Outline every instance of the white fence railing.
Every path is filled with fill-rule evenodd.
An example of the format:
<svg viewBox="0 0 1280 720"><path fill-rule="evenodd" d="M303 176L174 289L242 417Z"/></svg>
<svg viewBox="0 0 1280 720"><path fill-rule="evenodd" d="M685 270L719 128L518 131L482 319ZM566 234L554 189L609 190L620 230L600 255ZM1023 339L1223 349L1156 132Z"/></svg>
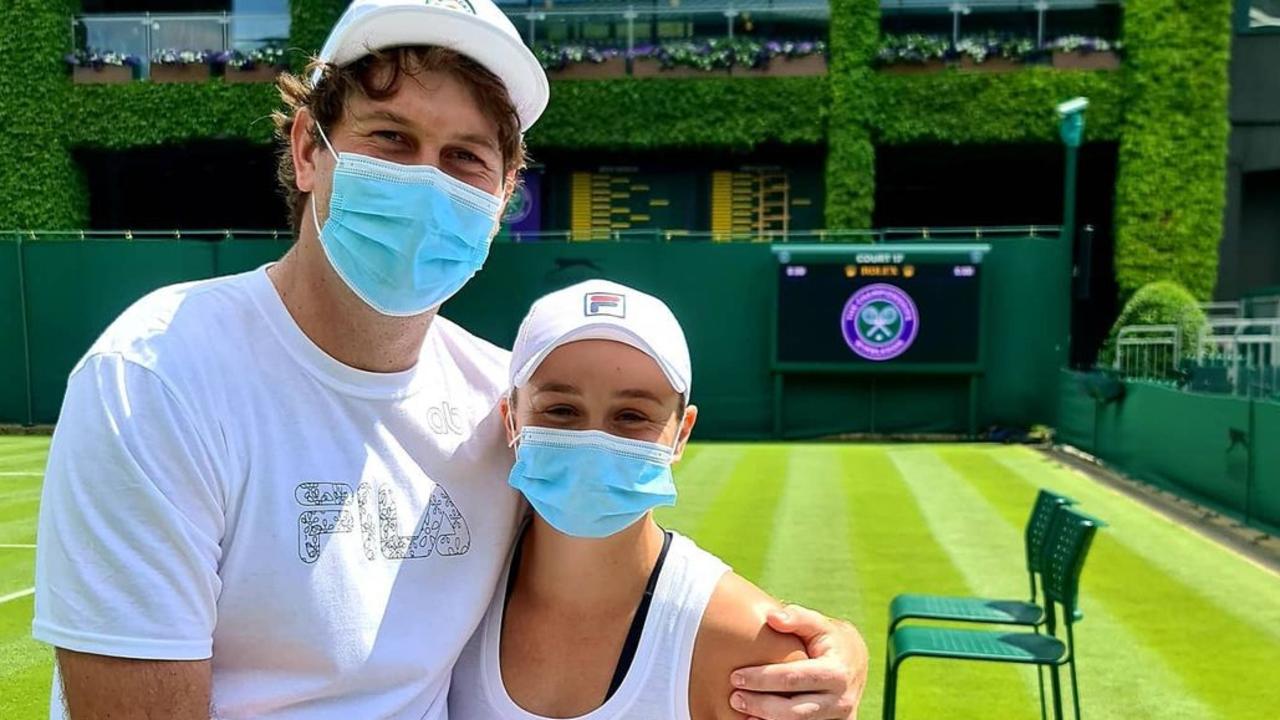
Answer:
<svg viewBox="0 0 1280 720"><path fill-rule="evenodd" d="M1175 380L1189 384L1195 389L1220 391L1252 396L1280 394L1280 318L1212 318L1196 337L1187 339L1178 325L1137 325L1120 328L1115 341L1114 369L1124 377L1159 380Z"/></svg>

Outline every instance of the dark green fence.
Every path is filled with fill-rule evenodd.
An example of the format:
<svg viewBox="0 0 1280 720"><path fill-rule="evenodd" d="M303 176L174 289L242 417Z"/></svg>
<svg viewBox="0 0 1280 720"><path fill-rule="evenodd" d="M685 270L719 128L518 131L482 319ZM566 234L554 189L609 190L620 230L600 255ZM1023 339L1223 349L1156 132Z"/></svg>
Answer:
<svg viewBox="0 0 1280 720"><path fill-rule="evenodd" d="M769 328L777 262L766 243L539 243L496 244L486 267L442 312L492 342L508 346L529 303L541 294L588 277L609 277L667 299L686 328L694 360L694 400L702 409L699 435L704 438L764 438L774 434L773 378L770 368ZM119 312L148 291L166 284L247 270L278 257L288 245L282 240L126 240L0 239L0 363L0 423L51 423L56 419L69 370L93 340ZM1057 237L995 238L983 271L988 287L985 340L986 372L979 377L976 412L979 424L1028 425L1054 416L1056 374L1066 358L1068 264ZM845 376L790 377L781 407L783 434L797 437L849 432L965 432L970 404L968 379L931 376Z"/></svg>
<svg viewBox="0 0 1280 720"><path fill-rule="evenodd" d="M1157 384L1137 381L1125 381L1123 398L1107 403L1096 402L1087 392L1084 374L1065 372L1060 377L1059 439L1086 451L1129 475L1187 496L1234 517L1275 532L1280 529L1280 403L1229 396L1192 393Z"/></svg>

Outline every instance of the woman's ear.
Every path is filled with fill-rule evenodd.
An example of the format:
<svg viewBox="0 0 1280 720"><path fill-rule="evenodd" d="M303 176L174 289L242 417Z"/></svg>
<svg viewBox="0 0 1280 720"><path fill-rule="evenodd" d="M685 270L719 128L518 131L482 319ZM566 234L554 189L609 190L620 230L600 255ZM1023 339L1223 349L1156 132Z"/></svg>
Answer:
<svg viewBox="0 0 1280 720"><path fill-rule="evenodd" d="M686 409L680 426L677 444L675 450L673 457L673 463L679 461L682 457L684 451L697 420L698 412L697 406L689 405Z"/></svg>
<svg viewBox="0 0 1280 720"><path fill-rule="evenodd" d="M514 446L517 436L515 428L514 407L512 406L511 395L509 394L501 397L499 403L499 409L503 424L508 446Z"/></svg>

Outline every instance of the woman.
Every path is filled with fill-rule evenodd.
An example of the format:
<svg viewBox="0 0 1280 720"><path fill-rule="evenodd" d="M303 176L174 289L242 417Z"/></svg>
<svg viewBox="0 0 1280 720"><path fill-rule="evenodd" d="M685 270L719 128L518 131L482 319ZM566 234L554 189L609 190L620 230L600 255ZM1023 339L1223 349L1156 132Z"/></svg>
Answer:
<svg viewBox="0 0 1280 720"><path fill-rule="evenodd" d="M517 457L509 482L524 494L535 512L517 543L500 591L455 668L450 699L451 720L536 720L540 718L628 718L696 720L743 717L729 706L731 671L744 665L789 661L806 657L799 639L773 631L765 623L765 613L778 603L687 539L654 523L652 509L676 501L670 466L680 458L697 419L697 408L688 404L691 374L687 345L679 323L661 300L613 283L590 280L537 300L519 329L511 363L511 390L501 409Z"/></svg>

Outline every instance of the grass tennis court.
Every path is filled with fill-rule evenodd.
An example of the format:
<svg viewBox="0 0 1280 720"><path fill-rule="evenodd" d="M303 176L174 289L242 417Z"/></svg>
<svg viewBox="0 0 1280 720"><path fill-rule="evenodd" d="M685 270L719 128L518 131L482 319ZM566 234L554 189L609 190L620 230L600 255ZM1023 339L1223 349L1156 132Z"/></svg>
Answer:
<svg viewBox="0 0 1280 720"><path fill-rule="evenodd" d="M776 595L855 620L869 640L874 665L862 718L879 718L887 603L895 593L908 590L1021 597L1025 592L1021 531L1037 487L1049 487L1077 498L1085 509L1111 525L1099 534L1083 573L1081 603L1086 619L1078 626L1082 703L1085 718L1270 719L1280 705L1280 578L1076 472L1061 468L1029 448L973 445L705 444L692 447L676 473L681 495L679 507L660 512L661 521L693 537ZM0 441L0 719L39 718L47 711L50 652L29 638L36 512L47 437L5 437ZM1034 669L913 660L904 666L899 718L1038 718Z"/></svg>

